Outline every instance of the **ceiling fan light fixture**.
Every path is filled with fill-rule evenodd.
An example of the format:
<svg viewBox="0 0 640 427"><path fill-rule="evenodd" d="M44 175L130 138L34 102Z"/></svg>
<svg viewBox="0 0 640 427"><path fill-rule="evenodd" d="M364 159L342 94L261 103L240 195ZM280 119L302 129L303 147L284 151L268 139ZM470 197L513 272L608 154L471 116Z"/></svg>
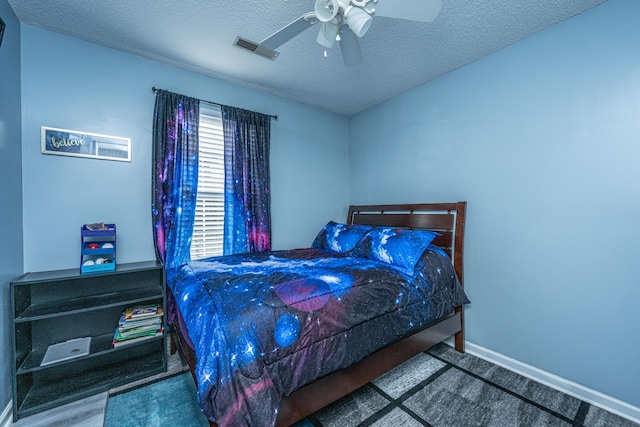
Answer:
<svg viewBox="0 0 640 427"><path fill-rule="evenodd" d="M336 39L339 30L338 25L331 22L324 22L321 26L316 39L318 43L326 48L332 48Z"/></svg>
<svg viewBox="0 0 640 427"><path fill-rule="evenodd" d="M350 5L345 8L343 15L347 24L357 37L361 37L365 35L371 25L372 19L371 15L364 10L360 8Z"/></svg>
<svg viewBox="0 0 640 427"><path fill-rule="evenodd" d="M314 7L314 11L317 18L322 22L327 22L335 18L339 10L339 5L338 0L316 0Z"/></svg>

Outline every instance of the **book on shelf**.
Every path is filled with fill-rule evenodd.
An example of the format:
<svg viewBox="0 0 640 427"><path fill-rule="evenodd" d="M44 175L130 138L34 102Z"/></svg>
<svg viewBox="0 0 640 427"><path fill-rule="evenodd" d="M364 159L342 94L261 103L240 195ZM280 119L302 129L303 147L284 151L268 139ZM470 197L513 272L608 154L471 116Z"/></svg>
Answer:
<svg viewBox="0 0 640 427"><path fill-rule="evenodd" d="M128 319L123 315L120 319L118 323L118 327L129 328L144 326L157 323L162 322L162 318L163 314L161 309L157 315L138 319Z"/></svg>
<svg viewBox="0 0 640 427"><path fill-rule="evenodd" d="M152 305L136 306L130 307L125 310L124 316L126 320L140 319L159 316L163 316L163 311L161 306L157 304L150 304Z"/></svg>
<svg viewBox="0 0 640 427"><path fill-rule="evenodd" d="M158 304L150 304L146 305L139 305L126 308L122 314L118 322L118 326L115 328L112 342L115 347L125 343L129 344L144 339L155 337L163 333L163 316L164 314L162 306Z"/></svg>
<svg viewBox="0 0 640 427"><path fill-rule="evenodd" d="M114 336L113 346L116 348L126 345L136 343L142 341L162 335L164 330L162 328L149 335L144 335L133 338L130 338L116 341Z"/></svg>
<svg viewBox="0 0 640 427"><path fill-rule="evenodd" d="M142 334L147 333L150 331L155 331L161 328L163 323L159 322L154 324L137 327L129 328L118 327L117 330L119 336L123 338L127 338L136 336Z"/></svg>

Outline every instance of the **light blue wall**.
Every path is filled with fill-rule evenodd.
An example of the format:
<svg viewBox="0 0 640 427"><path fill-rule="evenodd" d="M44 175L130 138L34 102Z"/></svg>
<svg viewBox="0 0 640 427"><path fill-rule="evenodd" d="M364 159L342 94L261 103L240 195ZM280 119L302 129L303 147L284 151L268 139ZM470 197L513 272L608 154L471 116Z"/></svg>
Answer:
<svg viewBox="0 0 640 427"><path fill-rule="evenodd" d="M468 340L640 407L638 360L640 312L632 307L640 296L636 254L640 253L640 231L636 219L640 201L640 59L638 52L640 3L635 0L610 0L601 6L349 119L183 70L23 25L20 45L18 25L4 0L0 0L0 15L9 24L0 52L0 123L5 123L0 144L0 192L6 207L0 214L4 253L0 254L0 283L3 287L3 337L8 337L7 278L22 272L21 235L24 221L24 271L77 267L80 224L108 220L118 223L119 262L153 259L150 212L151 121L154 99L151 86L280 116L272 130L272 190L274 249L307 245L327 219L344 220L347 204L465 200L469 201L465 278L472 305L466 310ZM41 125L132 137L133 162L124 163L41 155L40 129ZM11 362L3 352L1 379L5 380ZM8 400L5 390L0 390L0 409Z"/></svg>
<svg viewBox="0 0 640 427"><path fill-rule="evenodd" d="M0 49L0 198L3 207L0 211L0 298L2 303L0 307L0 339L2 343L0 357L0 413L6 408L11 398L12 371L11 352L11 337L9 325L11 317L10 290L9 282L22 272L23 257L22 252L22 203L21 172L22 168L21 153L20 46L20 27L17 19L5 0L0 0L0 16L6 24L4 35Z"/></svg>
<svg viewBox="0 0 640 427"><path fill-rule="evenodd" d="M3 208L0 212L0 296L2 303L0 307L0 338L3 344L0 348L0 389L0 414L7 406L11 398L12 359L11 350L11 333L9 321L12 315L10 297L9 282L22 273L22 187L21 183L22 169L20 119L20 25L15 15L5 0L0 0L0 16L6 25L0 49L0 198Z"/></svg>
<svg viewBox="0 0 640 427"><path fill-rule="evenodd" d="M201 75L29 26L22 25L22 95L23 115L24 259L25 270L32 271L77 267L79 263L79 231L82 224L101 221L117 223L118 263L154 259L150 206L151 184L152 121L155 96L151 90L153 86L216 102L278 115L272 126L271 160L273 235L273 249L308 246L319 229L330 219L342 219L346 214L348 199L348 122L346 118ZM132 163L45 155L40 152L40 126L55 127L132 138Z"/></svg>
<svg viewBox="0 0 640 427"><path fill-rule="evenodd" d="M350 201L357 204L468 200L465 277L471 304L466 311L466 333L469 341L640 407L640 311L635 306L640 300L640 225L640 24L640 0L612 0L505 49L408 92L350 119Z"/></svg>

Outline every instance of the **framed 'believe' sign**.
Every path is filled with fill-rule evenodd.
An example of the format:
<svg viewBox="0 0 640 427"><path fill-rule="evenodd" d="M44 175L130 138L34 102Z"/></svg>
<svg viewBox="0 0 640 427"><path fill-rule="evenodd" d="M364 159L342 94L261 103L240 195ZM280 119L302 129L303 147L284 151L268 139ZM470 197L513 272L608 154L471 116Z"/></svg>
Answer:
<svg viewBox="0 0 640 427"><path fill-rule="evenodd" d="M131 139L105 135L65 129L52 128L41 126L41 149L43 154L48 154L99 159L104 160L131 161Z"/></svg>

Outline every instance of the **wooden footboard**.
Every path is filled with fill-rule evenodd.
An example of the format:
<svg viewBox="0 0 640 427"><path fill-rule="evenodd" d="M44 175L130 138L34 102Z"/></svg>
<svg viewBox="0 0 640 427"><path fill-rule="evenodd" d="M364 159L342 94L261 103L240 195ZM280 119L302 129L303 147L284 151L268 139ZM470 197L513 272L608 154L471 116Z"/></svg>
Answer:
<svg viewBox="0 0 640 427"><path fill-rule="evenodd" d="M376 352L356 363L319 379L299 389L281 400L276 421L276 427L284 427L292 424L347 395L420 353L425 351L453 335L462 333L462 319L460 311L455 314ZM182 338L176 324L171 335L172 345L177 341L189 366L195 382L195 367L196 359L195 354ZM210 422L210 426L217 427L215 423Z"/></svg>
<svg viewBox="0 0 640 427"><path fill-rule="evenodd" d="M460 313L454 315L374 353L359 362L321 378L299 389L290 395L283 398L280 404L276 422L277 427L288 426L296 422L356 390L409 359L443 341L447 338L461 331L461 318Z"/></svg>

